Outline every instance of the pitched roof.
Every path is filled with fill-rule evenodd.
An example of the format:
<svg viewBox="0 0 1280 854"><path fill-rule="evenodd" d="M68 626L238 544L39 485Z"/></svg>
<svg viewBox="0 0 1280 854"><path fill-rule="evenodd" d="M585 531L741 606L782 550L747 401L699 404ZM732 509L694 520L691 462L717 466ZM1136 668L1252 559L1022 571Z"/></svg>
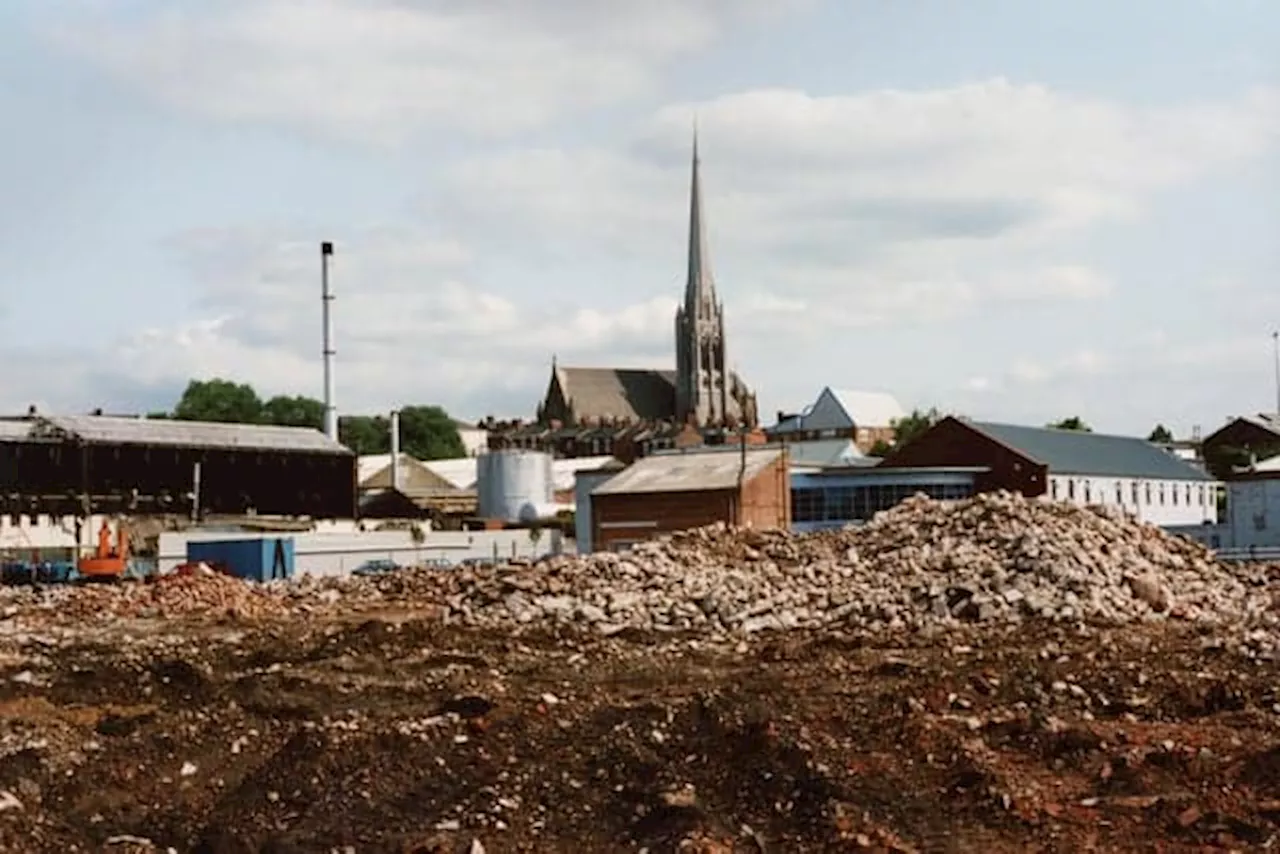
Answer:
<svg viewBox="0 0 1280 854"><path fill-rule="evenodd" d="M39 416L35 433L67 434L89 443L157 445L178 447L316 453L351 455L351 451L339 443L331 440L321 431L303 427L294 427L84 415Z"/></svg>
<svg viewBox="0 0 1280 854"><path fill-rule="evenodd" d="M615 476L592 490L592 495L702 491L712 491L736 488L741 471L744 482L751 480L780 458L783 452L781 448L755 448L747 450L744 455L739 447L685 452L662 452L641 459ZM745 471L741 470L745 456Z"/></svg>
<svg viewBox="0 0 1280 854"><path fill-rule="evenodd" d="M642 369L557 367L555 371L562 393L578 419L614 418L640 420L661 420L675 417L675 371Z"/></svg>
<svg viewBox="0 0 1280 854"><path fill-rule="evenodd" d="M856 426L865 428L878 427L890 427L894 421L905 417L907 413L893 396L887 393L837 389L831 388L830 391Z"/></svg>
<svg viewBox="0 0 1280 854"><path fill-rule="evenodd" d="M791 442L786 445L791 464L798 466L847 466L856 464L856 461L865 457L852 440L847 438Z"/></svg>
<svg viewBox="0 0 1280 854"><path fill-rule="evenodd" d="M403 452L399 454L400 468L400 490L405 493L428 490L433 491L458 491L453 483L430 469L415 457ZM391 467L392 455L388 454L361 456L358 461L358 482L361 489L388 489L392 486Z"/></svg>
<svg viewBox="0 0 1280 854"><path fill-rule="evenodd" d="M1207 473L1144 439L1088 432L971 421L965 421L970 427L1044 465L1053 473L1179 480L1212 480Z"/></svg>

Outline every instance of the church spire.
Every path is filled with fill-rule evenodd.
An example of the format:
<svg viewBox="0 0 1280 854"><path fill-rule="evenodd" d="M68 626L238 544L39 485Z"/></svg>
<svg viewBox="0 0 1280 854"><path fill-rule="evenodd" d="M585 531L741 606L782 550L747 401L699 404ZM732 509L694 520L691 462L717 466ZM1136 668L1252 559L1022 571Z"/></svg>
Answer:
<svg viewBox="0 0 1280 854"><path fill-rule="evenodd" d="M706 312L702 305L715 305L715 290L710 268L710 263L702 205L697 125L695 120L693 135L690 204L688 263L685 297L685 311L691 317L705 316Z"/></svg>

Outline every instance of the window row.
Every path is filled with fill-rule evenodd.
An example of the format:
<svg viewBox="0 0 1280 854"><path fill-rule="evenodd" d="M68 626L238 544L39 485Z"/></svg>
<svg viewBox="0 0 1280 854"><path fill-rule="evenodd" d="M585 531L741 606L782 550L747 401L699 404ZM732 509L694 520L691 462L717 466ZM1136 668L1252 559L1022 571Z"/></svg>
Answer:
<svg viewBox="0 0 1280 854"><path fill-rule="evenodd" d="M1190 484L1167 483L1163 481L1133 480L1126 491L1124 481L1115 481L1113 495L1114 503L1119 505L1132 504L1187 506L1206 507L1212 496L1203 484L1195 487ZM1100 487L1096 489L1090 479L1065 478L1065 490L1062 486L1063 481L1055 478L1051 480L1051 497L1055 500L1064 499L1070 501L1081 499L1086 503L1108 503L1109 499L1106 490ZM1082 485L1077 490L1077 481Z"/></svg>
<svg viewBox="0 0 1280 854"><path fill-rule="evenodd" d="M792 489L792 517L794 522L840 522L869 520L876 512L889 509L909 497L921 492L936 500L954 500L972 497L973 486L965 484L938 484L912 485L878 484L862 486L808 487Z"/></svg>

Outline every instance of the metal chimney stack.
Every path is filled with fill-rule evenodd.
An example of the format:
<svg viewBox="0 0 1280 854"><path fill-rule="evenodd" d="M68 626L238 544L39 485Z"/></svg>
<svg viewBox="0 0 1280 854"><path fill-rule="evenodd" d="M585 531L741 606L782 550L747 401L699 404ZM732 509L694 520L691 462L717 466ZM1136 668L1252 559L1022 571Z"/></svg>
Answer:
<svg viewBox="0 0 1280 854"><path fill-rule="evenodd" d="M324 378L324 431L331 440L338 441L338 422L336 404L334 374L334 355L332 306L333 296L330 288L329 275L329 260L333 253L333 243L325 240L321 245L322 310L323 338L322 350Z"/></svg>
<svg viewBox="0 0 1280 854"><path fill-rule="evenodd" d="M391 487L395 490L400 490L401 483L400 472L400 455L401 451L400 428L400 412L393 409L390 413L390 437L391 459Z"/></svg>

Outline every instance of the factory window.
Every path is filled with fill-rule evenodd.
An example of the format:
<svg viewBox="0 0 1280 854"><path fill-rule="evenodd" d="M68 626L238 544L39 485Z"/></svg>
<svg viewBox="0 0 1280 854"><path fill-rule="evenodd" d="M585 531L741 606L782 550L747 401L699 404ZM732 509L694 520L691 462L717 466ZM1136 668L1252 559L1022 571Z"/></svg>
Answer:
<svg viewBox="0 0 1280 854"><path fill-rule="evenodd" d="M1171 486L1171 500L1173 506L1178 506L1179 502L1178 498L1179 492L1176 484Z"/></svg>
<svg viewBox="0 0 1280 854"><path fill-rule="evenodd" d="M1206 492L1204 486L1198 486L1198 503L1201 507L1205 506Z"/></svg>
<svg viewBox="0 0 1280 854"><path fill-rule="evenodd" d="M1115 493L1116 503L1119 505L1123 505L1124 501L1123 494L1123 483L1118 480L1115 485Z"/></svg>
<svg viewBox="0 0 1280 854"><path fill-rule="evenodd" d="M1084 499L1087 504L1092 502L1091 480L1086 479L1084 485Z"/></svg>
<svg viewBox="0 0 1280 854"><path fill-rule="evenodd" d="M1145 503L1149 506L1152 502L1152 487L1150 482L1146 482L1144 485L1144 491Z"/></svg>
<svg viewBox="0 0 1280 854"><path fill-rule="evenodd" d="M1067 494L1069 500L1074 500L1075 496L1075 481L1072 479L1067 479Z"/></svg>
<svg viewBox="0 0 1280 854"><path fill-rule="evenodd" d="M1166 502L1165 486L1163 482L1158 485L1158 503L1163 506Z"/></svg>
<svg viewBox="0 0 1280 854"><path fill-rule="evenodd" d="M1056 501L1059 496L1059 482L1055 479L1051 479L1051 495L1052 499Z"/></svg>
<svg viewBox="0 0 1280 854"><path fill-rule="evenodd" d="M1139 504L1139 483L1135 480L1131 485L1131 496L1132 502L1135 506Z"/></svg>
<svg viewBox="0 0 1280 854"><path fill-rule="evenodd" d="M1192 489L1190 484L1185 484L1185 502L1189 507L1192 502Z"/></svg>

